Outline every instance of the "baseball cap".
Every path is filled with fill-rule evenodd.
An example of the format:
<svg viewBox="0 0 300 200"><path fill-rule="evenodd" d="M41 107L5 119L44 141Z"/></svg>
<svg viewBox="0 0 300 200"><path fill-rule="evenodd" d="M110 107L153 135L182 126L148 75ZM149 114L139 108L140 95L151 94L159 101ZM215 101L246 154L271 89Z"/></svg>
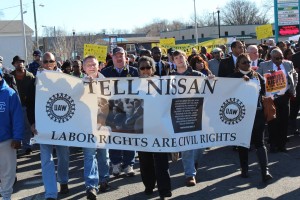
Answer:
<svg viewBox="0 0 300 200"><path fill-rule="evenodd" d="M123 53L124 55L125 51L122 47L117 47L113 49L113 55L115 55L117 53Z"/></svg>
<svg viewBox="0 0 300 200"><path fill-rule="evenodd" d="M220 48L214 48L212 51L212 53L217 53L222 51L222 49Z"/></svg>
<svg viewBox="0 0 300 200"><path fill-rule="evenodd" d="M42 52L40 50L36 50L33 52L33 56L41 56Z"/></svg>

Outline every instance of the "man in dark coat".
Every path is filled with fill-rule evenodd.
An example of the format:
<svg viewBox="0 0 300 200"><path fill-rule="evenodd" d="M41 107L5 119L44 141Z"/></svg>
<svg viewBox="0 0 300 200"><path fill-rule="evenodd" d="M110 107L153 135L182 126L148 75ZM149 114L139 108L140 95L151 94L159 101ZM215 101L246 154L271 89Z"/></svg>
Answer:
<svg viewBox="0 0 300 200"><path fill-rule="evenodd" d="M221 77L227 77L234 72L235 66L236 64L236 60L239 55L244 52L244 46L242 42L238 40L236 41L235 41L231 44L231 48L232 52L231 56L227 58L221 60L219 67L219 72L218 76Z"/></svg>

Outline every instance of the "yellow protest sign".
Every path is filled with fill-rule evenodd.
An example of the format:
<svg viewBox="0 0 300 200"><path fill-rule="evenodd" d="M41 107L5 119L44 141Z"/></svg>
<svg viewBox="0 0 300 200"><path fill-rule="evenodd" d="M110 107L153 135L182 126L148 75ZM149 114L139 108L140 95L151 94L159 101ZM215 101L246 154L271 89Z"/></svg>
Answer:
<svg viewBox="0 0 300 200"><path fill-rule="evenodd" d="M210 40L200 43L194 47L198 49L199 52L201 50L199 49L203 46L205 46L207 48L207 52L211 52L213 48L218 47L221 45L226 44L227 44L227 38L220 38L216 39Z"/></svg>
<svg viewBox="0 0 300 200"><path fill-rule="evenodd" d="M160 47L161 46L160 43L151 43L151 48L156 47Z"/></svg>
<svg viewBox="0 0 300 200"><path fill-rule="evenodd" d="M89 56L87 55L92 55L96 57L98 61L105 62L106 62L107 50L107 46L98 45L92 44L84 44L84 57Z"/></svg>
<svg viewBox="0 0 300 200"><path fill-rule="evenodd" d="M164 39L160 39L160 44L163 45L175 45L175 38L168 38Z"/></svg>
<svg viewBox="0 0 300 200"><path fill-rule="evenodd" d="M266 39L264 38L272 37L273 35L272 25L270 24L265 25L257 26L256 29L257 40Z"/></svg>

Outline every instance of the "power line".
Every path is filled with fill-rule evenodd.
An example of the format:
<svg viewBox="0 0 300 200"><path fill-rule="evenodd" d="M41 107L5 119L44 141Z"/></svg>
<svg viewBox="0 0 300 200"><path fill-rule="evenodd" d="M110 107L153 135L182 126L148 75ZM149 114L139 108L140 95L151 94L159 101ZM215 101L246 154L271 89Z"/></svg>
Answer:
<svg viewBox="0 0 300 200"><path fill-rule="evenodd" d="M4 29L10 24L15 21L15 19L19 16L21 12L19 12L15 18L11 20L9 20L9 22L4 26L0 28L0 32L1 31Z"/></svg>
<svg viewBox="0 0 300 200"><path fill-rule="evenodd" d="M16 5L14 6L7 7L5 8L1 8L0 10L4 10L13 8L18 7L21 5ZM28 3L24 4L21 4L24 6L30 4Z"/></svg>

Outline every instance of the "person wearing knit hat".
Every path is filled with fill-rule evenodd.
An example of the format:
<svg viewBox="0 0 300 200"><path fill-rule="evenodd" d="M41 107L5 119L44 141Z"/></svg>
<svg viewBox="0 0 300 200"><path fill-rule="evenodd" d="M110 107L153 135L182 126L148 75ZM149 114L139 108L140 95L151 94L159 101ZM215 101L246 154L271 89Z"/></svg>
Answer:
<svg viewBox="0 0 300 200"><path fill-rule="evenodd" d="M41 60L42 52L39 50L35 50L33 53L33 60L34 58L33 62L28 65L28 71L32 73L35 77L38 69L41 65Z"/></svg>

